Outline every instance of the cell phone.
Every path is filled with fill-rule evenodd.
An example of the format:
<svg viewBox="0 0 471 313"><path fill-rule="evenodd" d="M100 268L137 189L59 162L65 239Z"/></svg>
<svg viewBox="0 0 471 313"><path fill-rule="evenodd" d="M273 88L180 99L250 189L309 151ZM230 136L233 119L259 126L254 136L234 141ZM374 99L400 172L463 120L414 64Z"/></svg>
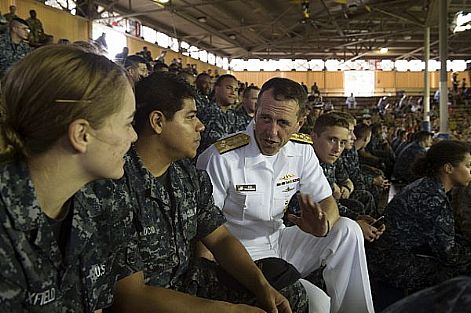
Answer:
<svg viewBox="0 0 471 313"><path fill-rule="evenodd" d="M371 224L370 225L376 228L378 228L382 226L383 224L384 226L384 216L380 216L376 221Z"/></svg>

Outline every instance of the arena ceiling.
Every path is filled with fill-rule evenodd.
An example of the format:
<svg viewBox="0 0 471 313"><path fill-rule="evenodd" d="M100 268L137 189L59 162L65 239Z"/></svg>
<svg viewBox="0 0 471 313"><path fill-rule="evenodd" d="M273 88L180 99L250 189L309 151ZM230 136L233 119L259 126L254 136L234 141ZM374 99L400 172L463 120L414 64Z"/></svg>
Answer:
<svg viewBox="0 0 471 313"><path fill-rule="evenodd" d="M234 58L291 59L314 59L339 58L348 60L359 59L423 59L424 28L427 24L430 28L431 58L438 58L438 11L439 1L447 1L450 27L456 13L463 10L471 13L471 0L270 0L172 0L164 5L158 4L159 0L98 0L101 5L124 16L139 19L143 25L151 26L160 31L221 56ZM449 32L449 59L471 59L471 30L458 33ZM379 48L388 48L388 52L383 54L379 53Z"/></svg>

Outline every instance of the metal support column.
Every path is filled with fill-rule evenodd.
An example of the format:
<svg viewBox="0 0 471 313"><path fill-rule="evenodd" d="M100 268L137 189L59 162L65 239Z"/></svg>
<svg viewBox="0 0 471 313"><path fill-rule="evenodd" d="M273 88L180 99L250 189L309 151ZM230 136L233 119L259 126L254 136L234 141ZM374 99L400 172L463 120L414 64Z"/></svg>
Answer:
<svg viewBox="0 0 471 313"><path fill-rule="evenodd" d="M448 4L448 0L439 0L440 4L439 17L439 48L441 68L440 69L440 86L439 84L440 92L440 132L445 138L448 134L448 89L447 85L448 81L447 74L448 43L448 32L447 28L448 24L447 22Z"/></svg>
<svg viewBox="0 0 471 313"><path fill-rule="evenodd" d="M430 58L430 27L426 26L424 34L424 59L425 63L424 76L424 80L423 103L423 110L424 114L422 126L423 130L431 131L430 118L430 83L428 66L428 62Z"/></svg>

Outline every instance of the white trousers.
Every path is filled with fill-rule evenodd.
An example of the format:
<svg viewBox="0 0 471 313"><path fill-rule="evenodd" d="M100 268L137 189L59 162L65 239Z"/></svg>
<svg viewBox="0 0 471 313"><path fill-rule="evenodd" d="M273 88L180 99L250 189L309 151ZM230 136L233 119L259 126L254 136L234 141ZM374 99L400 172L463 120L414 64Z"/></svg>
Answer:
<svg viewBox="0 0 471 313"><path fill-rule="evenodd" d="M327 288L327 292L331 299L331 313L373 313L374 309L372 300L364 246L364 239L359 225L353 220L341 217L331 230L327 237L321 238L305 233L296 226L282 229L278 241L278 252L279 256L295 266L304 278L322 265L326 265L323 275Z"/></svg>
<svg viewBox="0 0 471 313"><path fill-rule="evenodd" d="M324 291L315 285L308 281L300 278L300 282L303 286L305 288L308 299L309 307L309 313L329 313L331 305L330 303L331 299Z"/></svg>

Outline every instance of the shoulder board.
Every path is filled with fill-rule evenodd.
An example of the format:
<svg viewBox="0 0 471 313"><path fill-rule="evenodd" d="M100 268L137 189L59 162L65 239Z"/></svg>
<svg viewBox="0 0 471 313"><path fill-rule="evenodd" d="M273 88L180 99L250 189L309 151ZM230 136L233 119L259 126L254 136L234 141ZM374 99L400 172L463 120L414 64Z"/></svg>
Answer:
<svg viewBox="0 0 471 313"><path fill-rule="evenodd" d="M313 144L312 137L306 134L300 133L294 133L290 138L290 140L295 142L309 144Z"/></svg>
<svg viewBox="0 0 471 313"><path fill-rule="evenodd" d="M225 153L246 145L248 144L250 140L250 136L246 134L242 133L240 133L235 135L219 140L214 145L219 152L221 154Z"/></svg>

